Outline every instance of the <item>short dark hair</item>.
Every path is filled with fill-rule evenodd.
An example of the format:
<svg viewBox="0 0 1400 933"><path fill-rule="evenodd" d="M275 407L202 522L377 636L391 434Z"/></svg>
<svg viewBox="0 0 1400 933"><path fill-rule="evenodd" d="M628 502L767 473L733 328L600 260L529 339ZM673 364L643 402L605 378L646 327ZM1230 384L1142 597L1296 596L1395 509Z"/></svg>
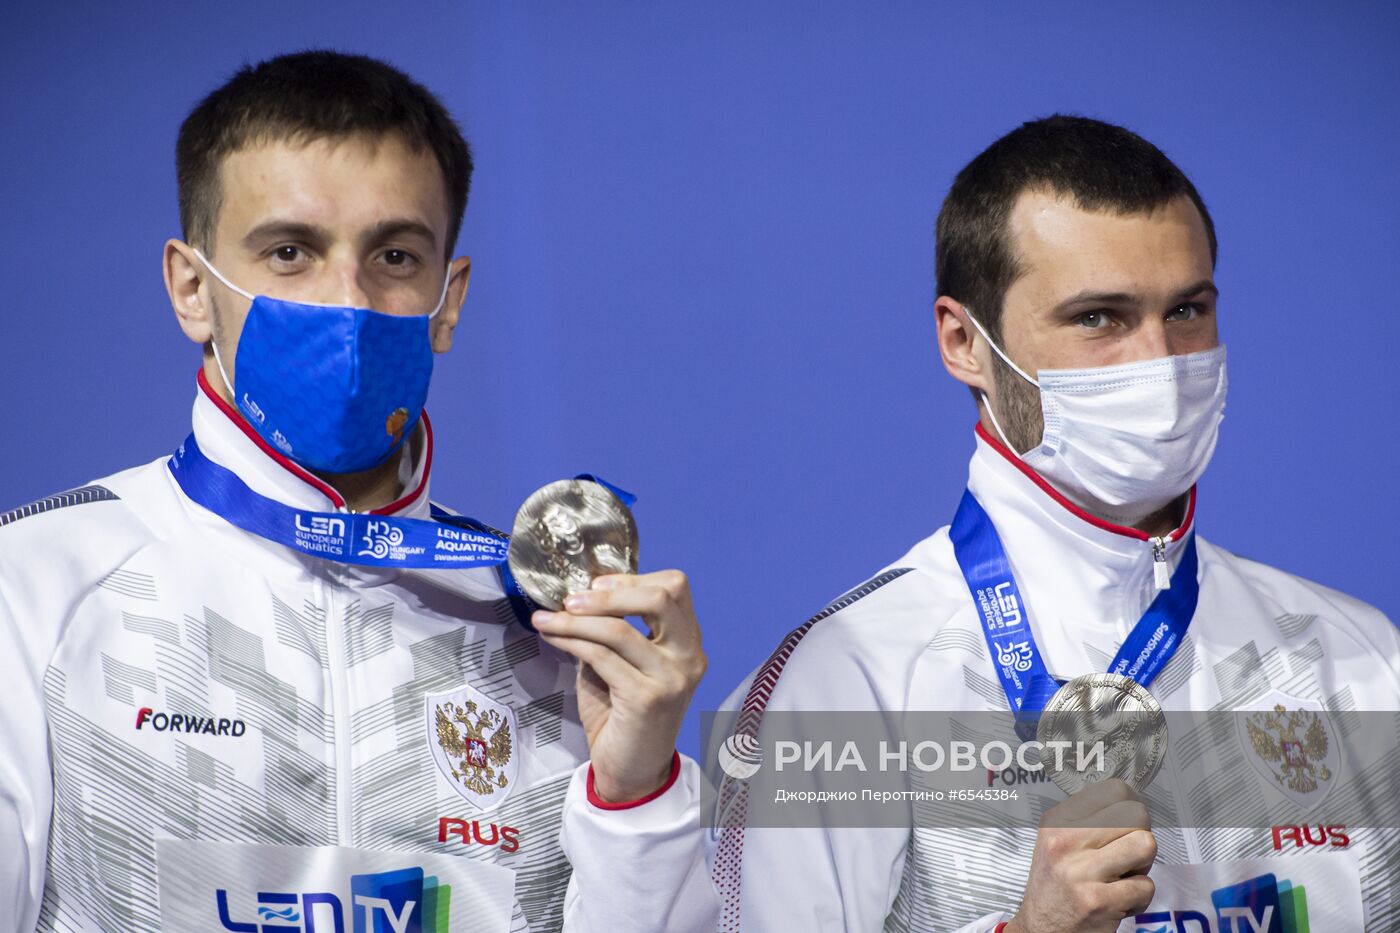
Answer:
<svg viewBox="0 0 1400 933"><path fill-rule="evenodd" d="M1148 212L1179 196L1188 196L1201 214L1209 240L1212 265L1216 262L1217 244L1213 222L1197 190L1181 170L1154 145L1123 127L1084 117L1058 114L1026 123L995 141L959 172L939 212L936 235L936 276L938 292L969 306L996 342L1002 342L1000 323L1005 292L1023 271L1008 234L1009 217L1018 197L1026 190L1043 190L1071 198L1082 210L1124 213Z"/></svg>
<svg viewBox="0 0 1400 933"><path fill-rule="evenodd" d="M182 123L176 146L176 164L181 226L185 239L212 253L212 241L221 200L220 165L228 154L265 141L295 141L305 143L324 138L339 139L361 134L377 137L397 132L415 153L428 146L441 168L451 207L445 253L450 259L465 211L473 166L471 149L451 115L432 93L396 68L370 57L327 50L309 50L273 57L254 66L244 65L222 86L203 99Z"/></svg>

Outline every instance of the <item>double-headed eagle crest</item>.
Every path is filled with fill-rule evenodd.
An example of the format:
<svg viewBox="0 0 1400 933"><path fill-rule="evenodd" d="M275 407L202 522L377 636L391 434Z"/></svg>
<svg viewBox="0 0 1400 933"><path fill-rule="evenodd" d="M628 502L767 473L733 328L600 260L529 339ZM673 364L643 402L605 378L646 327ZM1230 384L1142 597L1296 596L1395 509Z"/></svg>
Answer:
<svg viewBox="0 0 1400 933"><path fill-rule="evenodd" d="M435 705L436 741L446 760L447 768L452 778L477 797L487 801L499 790L505 790L511 781L506 769L512 758L512 735L509 720L497 708L480 708L474 699L466 698L462 706L450 699Z"/></svg>
<svg viewBox="0 0 1400 933"><path fill-rule="evenodd" d="M1276 704L1271 711L1252 714L1246 721L1248 735L1255 753L1267 766L1276 783L1298 794L1310 795L1332 778L1332 770L1325 764L1329 751L1329 737L1320 714L1307 710L1289 711L1281 704Z"/></svg>

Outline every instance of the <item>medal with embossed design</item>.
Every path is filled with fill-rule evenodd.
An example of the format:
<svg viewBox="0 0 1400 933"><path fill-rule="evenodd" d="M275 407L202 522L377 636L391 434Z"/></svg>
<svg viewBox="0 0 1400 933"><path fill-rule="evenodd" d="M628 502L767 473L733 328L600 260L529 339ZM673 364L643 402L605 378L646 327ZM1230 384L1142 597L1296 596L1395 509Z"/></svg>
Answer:
<svg viewBox="0 0 1400 933"><path fill-rule="evenodd" d="M1068 681L1045 703L1035 737L1046 747L1041 760L1054 783L1070 795L1095 782L1118 777L1139 793L1144 791L1159 771L1167 746L1167 722L1157 701L1143 686L1125 675L1101 673L1079 676ZM1101 742L1103 746L1102 768L1086 767L1081 771L1080 747L1089 748ZM1055 741L1069 743L1058 760L1048 743ZM1090 755L1084 763L1097 764L1097 760Z"/></svg>
<svg viewBox="0 0 1400 933"><path fill-rule="evenodd" d="M508 552L509 571L526 594L543 608L558 611L567 595L589 589L595 577L616 573L636 573L638 565L638 531L629 507L601 483L585 479L555 481L531 494L516 514Z"/></svg>

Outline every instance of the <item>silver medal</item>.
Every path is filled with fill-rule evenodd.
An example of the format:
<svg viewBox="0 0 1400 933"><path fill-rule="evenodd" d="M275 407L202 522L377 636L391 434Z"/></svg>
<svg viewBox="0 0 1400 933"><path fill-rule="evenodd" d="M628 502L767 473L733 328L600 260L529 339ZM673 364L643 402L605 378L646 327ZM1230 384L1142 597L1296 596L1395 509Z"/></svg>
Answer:
<svg viewBox="0 0 1400 933"><path fill-rule="evenodd" d="M1067 681L1050 699L1041 714L1036 737L1039 742L1066 741L1071 743L1058 769L1054 755L1047 749L1041 758L1054 784L1071 795L1092 783L1118 777L1140 794L1152 782L1162 764L1167 745L1167 723L1159 704L1145 688L1130 678L1116 673L1087 674ZM1105 744L1104 769L1077 770L1079 743L1088 744L1101 741Z"/></svg>
<svg viewBox="0 0 1400 933"><path fill-rule="evenodd" d="M627 506L599 482L578 479L553 482L530 495L517 513L508 549L508 565L512 575L528 596L541 607L558 612L567 594L588 590L595 577L615 573L636 573L638 564L638 533L634 518Z"/></svg>

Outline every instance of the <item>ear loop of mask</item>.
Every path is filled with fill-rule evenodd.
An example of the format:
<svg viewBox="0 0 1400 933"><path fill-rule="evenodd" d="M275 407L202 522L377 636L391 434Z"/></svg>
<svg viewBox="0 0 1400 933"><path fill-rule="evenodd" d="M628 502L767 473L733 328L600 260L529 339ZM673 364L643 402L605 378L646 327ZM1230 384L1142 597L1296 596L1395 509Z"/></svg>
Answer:
<svg viewBox="0 0 1400 933"><path fill-rule="evenodd" d="M233 284L205 257L199 249L191 247L194 253L214 276L229 289L251 301L255 300L255 296ZM444 305L452 275L450 265L438 301L434 309L426 315L429 321L438 314ZM234 391L233 382L229 378L220 358L217 339L210 341L216 361L216 365L230 393ZM344 307L341 305L310 302L299 302L320 307Z"/></svg>
<svg viewBox="0 0 1400 933"><path fill-rule="evenodd" d="M1039 383L1013 362L989 336L968 306L962 305L966 315L983 338L1006 365L1022 378L1038 389ZM993 407L985 391L978 389L992 422L1005 446L1020 459L1022 455L1010 442L1006 434L1001 427L997 418Z"/></svg>
<svg viewBox="0 0 1400 933"><path fill-rule="evenodd" d="M228 288L251 301L254 300L254 296L229 282L202 253L198 248L193 248L193 252L214 275L221 282ZM220 357L217 339L211 339L210 343L216 360L216 364L224 383L231 395L234 391L234 386L223 365Z"/></svg>

